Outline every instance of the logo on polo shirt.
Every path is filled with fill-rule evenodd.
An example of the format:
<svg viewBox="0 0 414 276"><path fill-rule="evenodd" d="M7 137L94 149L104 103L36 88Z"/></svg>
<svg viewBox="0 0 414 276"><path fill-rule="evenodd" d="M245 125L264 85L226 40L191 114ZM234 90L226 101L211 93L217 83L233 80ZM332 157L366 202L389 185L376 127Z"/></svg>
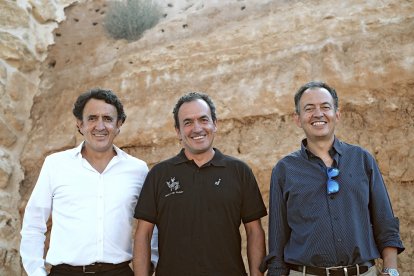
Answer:
<svg viewBox="0 0 414 276"><path fill-rule="evenodd" d="M214 184L217 186L219 186L221 181L221 179L220 177L217 181L216 180Z"/></svg>
<svg viewBox="0 0 414 276"><path fill-rule="evenodd" d="M165 195L165 197L167 197L174 194L179 194L184 193L182 192L184 191L180 190L180 186L179 181L177 181L176 182L175 177L171 177L170 181L167 181L166 183L171 192Z"/></svg>

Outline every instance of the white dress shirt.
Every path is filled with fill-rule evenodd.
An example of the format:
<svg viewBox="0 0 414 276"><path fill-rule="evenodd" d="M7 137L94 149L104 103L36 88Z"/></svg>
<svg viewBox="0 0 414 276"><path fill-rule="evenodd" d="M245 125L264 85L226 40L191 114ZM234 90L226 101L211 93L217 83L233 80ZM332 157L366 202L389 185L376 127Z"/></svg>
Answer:
<svg viewBox="0 0 414 276"><path fill-rule="evenodd" d="M95 170L81 154L83 143L76 148L56 153L46 157L37 182L26 207L21 234L22 236L20 249L23 265L29 276L46 275L45 262L52 265L65 264L78 266L91 264L96 262L119 263L132 259L132 243L133 213L144 181L148 171L146 163L128 154L114 146L117 155L113 157L102 174ZM52 225L49 248L45 260L43 259L45 244L46 222L52 213ZM157 231L153 235L151 260L155 265L158 260L157 243Z"/></svg>

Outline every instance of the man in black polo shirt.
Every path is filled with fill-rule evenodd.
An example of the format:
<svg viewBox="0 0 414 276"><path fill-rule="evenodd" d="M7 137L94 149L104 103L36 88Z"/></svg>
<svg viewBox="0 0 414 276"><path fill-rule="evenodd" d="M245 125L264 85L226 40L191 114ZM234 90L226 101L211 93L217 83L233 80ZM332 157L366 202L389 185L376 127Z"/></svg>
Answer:
<svg viewBox="0 0 414 276"><path fill-rule="evenodd" d="M154 224L159 228L159 260L156 272L156 276L183 276L187 275L226 276L247 276L241 254L241 239L239 228L242 221L246 230L247 240L247 254L251 276L264 275L258 270L265 253L265 237L260 219L267 214L256 180L250 168L243 162L235 158L224 155L212 145L217 129L215 107L210 98L205 94L193 92L183 96L178 101L173 111L176 131L183 147L179 154L154 166L146 178L135 212L138 224L135 236L134 257L134 275L146 275L150 269L150 242Z"/></svg>

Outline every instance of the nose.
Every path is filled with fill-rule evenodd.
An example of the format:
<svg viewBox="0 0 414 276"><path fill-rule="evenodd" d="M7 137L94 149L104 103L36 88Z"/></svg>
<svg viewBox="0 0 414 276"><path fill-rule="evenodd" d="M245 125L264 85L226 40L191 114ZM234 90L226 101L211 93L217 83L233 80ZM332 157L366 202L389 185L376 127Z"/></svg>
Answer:
<svg viewBox="0 0 414 276"><path fill-rule="evenodd" d="M99 118L97 121L95 128L99 130L105 129L105 125L102 118Z"/></svg>
<svg viewBox="0 0 414 276"><path fill-rule="evenodd" d="M193 131L197 132L198 131L202 130L201 124L199 122L195 121L193 125Z"/></svg>
<svg viewBox="0 0 414 276"><path fill-rule="evenodd" d="M317 117L322 117L323 115L323 113L320 107L316 107L314 110L313 114L312 115L312 116Z"/></svg>

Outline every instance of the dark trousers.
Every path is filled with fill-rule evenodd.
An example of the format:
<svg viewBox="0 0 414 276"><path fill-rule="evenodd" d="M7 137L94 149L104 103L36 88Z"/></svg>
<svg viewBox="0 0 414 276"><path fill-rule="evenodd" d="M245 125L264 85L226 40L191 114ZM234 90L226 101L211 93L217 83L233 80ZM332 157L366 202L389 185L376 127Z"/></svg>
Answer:
<svg viewBox="0 0 414 276"><path fill-rule="evenodd" d="M134 274L132 270L129 266L125 266L123 267L117 268L109 271L90 273L76 272L72 271L62 268L56 267L52 267L50 273L47 275L52 276L78 276L82 275L87 276L133 276Z"/></svg>

